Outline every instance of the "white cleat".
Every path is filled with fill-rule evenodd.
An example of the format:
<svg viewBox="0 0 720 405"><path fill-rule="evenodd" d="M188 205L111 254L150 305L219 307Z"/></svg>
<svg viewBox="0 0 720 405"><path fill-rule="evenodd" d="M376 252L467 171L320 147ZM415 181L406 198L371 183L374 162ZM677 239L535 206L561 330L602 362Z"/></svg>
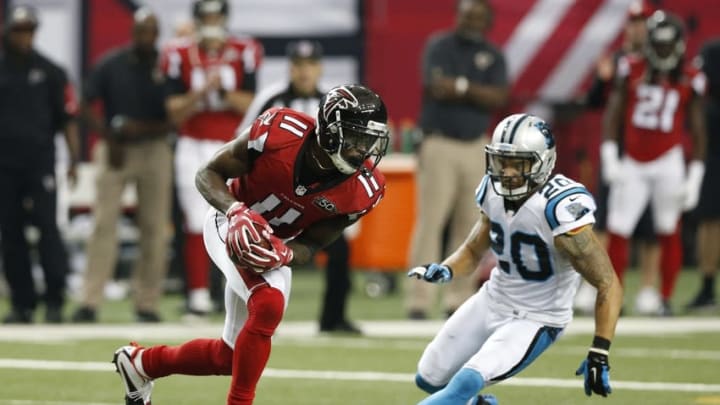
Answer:
<svg viewBox="0 0 720 405"><path fill-rule="evenodd" d="M636 297L634 310L636 314L646 316L655 316L661 314L662 308L662 300L657 290L653 287L642 287L639 291Z"/></svg>
<svg viewBox="0 0 720 405"><path fill-rule="evenodd" d="M125 386L125 405L151 405L151 395L154 383L150 378L146 376L142 367L141 356L144 349L133 342L131 345L121 347L114 352L113 363Z"/></svg>

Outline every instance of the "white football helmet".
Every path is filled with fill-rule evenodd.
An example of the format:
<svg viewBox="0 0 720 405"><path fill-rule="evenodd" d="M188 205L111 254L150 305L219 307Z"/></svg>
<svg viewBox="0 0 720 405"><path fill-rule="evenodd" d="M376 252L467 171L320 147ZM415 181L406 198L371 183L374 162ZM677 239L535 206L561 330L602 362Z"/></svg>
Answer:
<svg viewBox="0 0 720 405"><path fill-rule="evenodd" d="M494 190L499 195L509 200L518 200L530 194L546 182L554 168L556 159L556 151L554 137L548 124L541 118L527 114L513 114L503 119L496 127L493 133L491 143L486 146L486 173L490 176Z"/></svg>

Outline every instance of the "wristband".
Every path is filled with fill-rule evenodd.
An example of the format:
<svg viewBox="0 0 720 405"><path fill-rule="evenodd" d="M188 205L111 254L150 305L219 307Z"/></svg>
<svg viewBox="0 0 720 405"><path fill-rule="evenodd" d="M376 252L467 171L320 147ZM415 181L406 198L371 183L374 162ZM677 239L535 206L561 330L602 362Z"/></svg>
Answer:
<svg viewBox="0 0 720 405"><path fill-rule="evenodd" d="M611 344L610 340L607 339L596 335L597 336L594 336L592 344L592 348L599 349L603 350L607 352L609 349Z"/></svg>

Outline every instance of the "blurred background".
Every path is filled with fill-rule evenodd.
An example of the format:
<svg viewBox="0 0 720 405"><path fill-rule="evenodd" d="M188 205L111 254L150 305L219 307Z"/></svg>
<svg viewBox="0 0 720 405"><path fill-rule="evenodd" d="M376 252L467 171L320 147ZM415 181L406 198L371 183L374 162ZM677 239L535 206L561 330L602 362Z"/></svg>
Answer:
<svg viewBox="0 0 720 405"><path fill-rule="evenodd" d="M423 47L431 33L454 26L456 11L454 1L411 0L236 0L230 2L229 28L233 35L250 35L262 43L266 55L258 73L258 91L284 78L288 69L286 46L290 41L300 38L316 40L322 44L324 69L321 81L326 87L342 82L362 82L382 95L388 107L392 128L394 158L384 161L390 190L386 201L361 223L360 230L352 239L351 261L354 269L400 271L407 266L408 246L414 218L413 147L420 133L416 126L421 100L420 61ZM509 104L494 114L496 119L511 112L525 111L539 115L553 123L559 143L557 170L585 184L592 192L597 185L602 109L579 111L572 103L589 88L597 59L620 46L630 0L515 0L491 2L495 15L487 37L505 53L511 87ZM35 39L36 47L65 69L78 93L93 64L109 49L129 42L134 10L143 5L149 5L159 16L161 46L169 41L178 26L191 20L191 0L153 0L144 2L128 0L0 0L0 12L3 16L12 5L27 4L36 7L40 22ZM73 269L82 268L82 244L92 230L93 169L89 163L81 166L78 186L60 189L59 222L71 248ZM681 16L685 24L688 60L696 55L702 42L720 34L720 11L714 0L651 0L646 3L653 9L661 8ZM121 223L121 261L132 262L136 230L130 220ZM685 219L685 264L694 265L694 220L691 212ZM175 254L171 256L170 288L180 290L182 283L182 261ZM97 136L88 130L82 130L82 161L89 162ZM123 197L127 215L131 218L135 195L131 186ZM58 141L59 165L63 162L64 145ZM383 286L371 285L369 291L387 288L388 280L382 280ZM70 290L78 288L76 280L70 282ZM375 242L382 236L384 243Z"/></svg>

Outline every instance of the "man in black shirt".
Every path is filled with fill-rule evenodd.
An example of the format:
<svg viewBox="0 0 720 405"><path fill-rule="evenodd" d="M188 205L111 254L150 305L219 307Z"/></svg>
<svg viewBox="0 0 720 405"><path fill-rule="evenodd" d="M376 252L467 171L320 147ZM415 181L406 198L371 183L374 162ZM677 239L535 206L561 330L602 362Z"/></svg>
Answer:
<svg viewBox="0 0 720 405"><path fill-rule="evenodd" d="M2 34L3 50L0 54L0 156L0 189L4 195L0 199L0 228L5 275L11 291L11 312L3 319L4 323L31 323L38 299L31 272L30 248L25 237L25 227L32 224L39 229L38 251L46 286L44 297L46 308L45 321L55 323L61 322L65 290L65 279L69 269L68 255L57 225L57 198L56 191L54 134L62 130L68 143L71 158L69 177L73 182L79 149L76 124L73 118L77 108L74 93L63 70L33 48L33 41L38 22L35 10L27 5L10 8Z"/></svg>
<svg viewBox="0 0 720 405"><path fill-rule="evenodd" d="M132 275L132 294L136 319L140 322L156 322L161 320L157 312L167 269L168 231L171 203L172 167L172 153L168 138L170 127L164 107L164 78L157 65L158 53L156 47L158 24L156 16L145 7L135 11L131 44L109 52L93 70L84 88L82 110L90 125L103 136L95 151L95 162L98 168L96 201L94 205L95 227L88 244L88 259L84 277L81 305L72 316L74 322L95 322L106 282L112 276L118 254L117 224L121 210L121 196L126 183L134 183L137 188L138 199L136 217L140 234L139 240L140 254ZM100 100L104 107L104 117L97 116L89 106L89 102Z"/></svg>
<svg viewBox="0 0 720 405"><path fill-rule="evenodd" d="M719 247L720 235L720 195L717 191L720 187L720 38L715 38L706 42L703 46L698 57L698 62L707 78L708 88L705 106L705 122L708 136L706 160L706 171L702 181L700 200L696 211L700 221L697 233L697 243L698 265L702 278L701 287L694 299L686 306L689 311L713 309L717 308L715 290L717 267L720 261L720 251Z"/></svg>
<svg viewBox="0 0 720 405"><path fill-rule="evenodd" d="M509 88L505 58L501 51L484 36L492 22L492 8L489 0L459 0L457 4L457 22L455 28L429 37L424 49L421 69L423 93L419 124L423 132L423 138L418 153L416 222L409 257L410 267L431 263L445 256L443 249L443 233L447 226L447 250L452 251L463 242L477 218L478 212L472 197L485 172L485 148L488 138L486 134L494 112L508 101ZM406 285L406 308L410 319L424 319L435 306L438 286L428 283L410 283ZM475 291L474 283L467 279L457 279L445 286L442 306L448 315Z"/></svg>

